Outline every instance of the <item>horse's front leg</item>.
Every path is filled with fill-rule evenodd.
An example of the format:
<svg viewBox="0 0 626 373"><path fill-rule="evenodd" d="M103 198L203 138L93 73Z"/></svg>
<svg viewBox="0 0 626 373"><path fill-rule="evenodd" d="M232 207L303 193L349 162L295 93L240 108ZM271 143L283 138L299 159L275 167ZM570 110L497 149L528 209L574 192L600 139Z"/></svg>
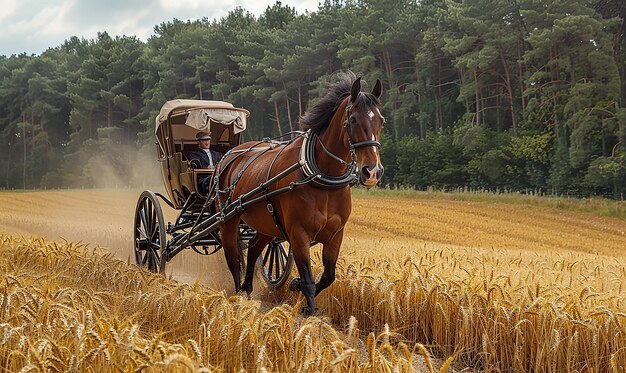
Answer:
<svg viewBox="0 0 626 373"><path fill-rule="evenodd" d="M335 234L330 241L323 244L322 258L324 269L324 271L319 281L316 285L315 296L316 296L323 290L329 286L335 281L336 275L336 265L339 253L343 238L343 228Z"/></svg>

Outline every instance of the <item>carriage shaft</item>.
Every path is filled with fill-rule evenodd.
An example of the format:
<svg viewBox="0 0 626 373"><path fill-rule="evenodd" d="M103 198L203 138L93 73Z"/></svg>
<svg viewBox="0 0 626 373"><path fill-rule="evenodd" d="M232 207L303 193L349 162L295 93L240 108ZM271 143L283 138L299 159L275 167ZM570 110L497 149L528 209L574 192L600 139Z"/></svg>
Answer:
<svg viewBox="0 0 626 373"><path fill-rule="evenodd" d="M209 221L202 223L211 224L207 227L197 232L190 233L188 244L193 244L195 241L216 229L218 229L221 224L244 212L246 208L264 200L287 192L301 184L292 183L288 186L281 188L275 190L263 195L244 202L242 199L243 196L239 197L236 201L228 205L224 210L230 210L229 212L218 218L210 219L211 220L218 219L212 223Z"/></svg>
<svg viewBox="0 0 626 373"><path fill-rule="evenodd" d="M240 214L248 207L263 200L289 191L303 183L290 183L289 185L250 199L248 199L267 190L267 188L284 178L296 170L302 168L306 162L299 161L250 191L245 193L225 207L222 212L218 212L207 219L201 222L188 233L180 237L180 239L173 242L167 254L167 260L172 258L183 249L192 245L218 228L223 222L227 221Z"/></svg>
<svg viewBox="0 0 626 373"><path fill-rule="evenodd" d="M303 166L303 162L299 162L294 164L255 188L245 193L225 207L223 211L212 216L206 221L201 222L196 228L201 230L194 233L194 228L190 233L189 240L191 244L200 237L218 228L224 222L243 212L248 207L264 199L272 197L292 190L297 184L293 183L286 187L280 188L249 200L248 199L264 191L273 184L279 181Z"/></svg>

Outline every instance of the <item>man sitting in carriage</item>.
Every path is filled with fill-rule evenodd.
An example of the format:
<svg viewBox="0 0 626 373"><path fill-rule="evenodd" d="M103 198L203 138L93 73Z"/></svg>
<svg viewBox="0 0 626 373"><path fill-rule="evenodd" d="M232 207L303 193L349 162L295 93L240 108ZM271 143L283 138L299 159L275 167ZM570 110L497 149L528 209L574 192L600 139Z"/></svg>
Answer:
<svg viewBox="0 0 626 373"><path fill-rule="evenodd" d="M189 158L190 166L195 169L203 168L204 169L214 169L223 155L216 151L210 149L211 141L211 137L209 133L205 132L199 132L195 135L198 142L199 149L195 150L189 154ZM210 175L203 175L198 178L198 187L201 193L205 194L207 193L210 179Z"/></svg>

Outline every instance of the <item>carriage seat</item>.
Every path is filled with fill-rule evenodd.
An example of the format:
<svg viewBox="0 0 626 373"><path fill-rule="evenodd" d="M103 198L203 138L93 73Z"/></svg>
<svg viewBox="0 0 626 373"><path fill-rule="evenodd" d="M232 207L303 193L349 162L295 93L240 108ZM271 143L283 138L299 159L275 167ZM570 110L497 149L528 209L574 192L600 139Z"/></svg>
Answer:
<svg viewBox="0 0 626 373"><path fill-rule="evenodd" d="M180 185L182 196L185 199L189 197L193 192L202 196L205 196L198 181L205 175L210 175L215 171L212 169L207 169L195 168L191 165L189 155L194 150L190 147L184 150L177 146L174 151L169 167L171 172L175 175L177 175L178 185Z"/></svg>
<svg viewBox="0 0 626 373"><path fill-rule="evenodd" d="M190 154L199 149L199 148L195 139L179 139L174 141L175 147L175 151L180 153L181 155L183 165L181 175L181 180L186 180L184 183L189 193L194 192L206 198L206 193L210 188L209 184L205 190L201 187L200 183L205 177L209 177L214 173L215 169L213 168L198 168L198 165L194 166L191 161ZM221 143L211 144L211 149L215 150L223 154L229 150L229 145Z"/></svg>
<svg viewBox="0 0 626 373"><path fill-rule="evenodd" d="M194 191L201 196L205 197L210 185L205 188L202 187L202 182L206 177L210 178L216 169L212 168L200 168L200 164L195 164L196 162L190 160L190 154L194 151L191 149L183 153L185 161L188 165L188 169L187 173L190 174Z"/></svg>

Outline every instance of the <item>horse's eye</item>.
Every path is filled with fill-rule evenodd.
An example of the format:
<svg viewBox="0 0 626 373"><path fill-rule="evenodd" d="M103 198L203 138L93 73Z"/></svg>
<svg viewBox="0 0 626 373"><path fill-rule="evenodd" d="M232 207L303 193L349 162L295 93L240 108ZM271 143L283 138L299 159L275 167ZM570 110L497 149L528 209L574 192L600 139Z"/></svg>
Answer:
<svg viewBox="0 0 626 373"><path fill-rule="evenodd" d="M357 122L356 117L354 116L350 116L350 123L352 124L356 124Z"/></svg>

